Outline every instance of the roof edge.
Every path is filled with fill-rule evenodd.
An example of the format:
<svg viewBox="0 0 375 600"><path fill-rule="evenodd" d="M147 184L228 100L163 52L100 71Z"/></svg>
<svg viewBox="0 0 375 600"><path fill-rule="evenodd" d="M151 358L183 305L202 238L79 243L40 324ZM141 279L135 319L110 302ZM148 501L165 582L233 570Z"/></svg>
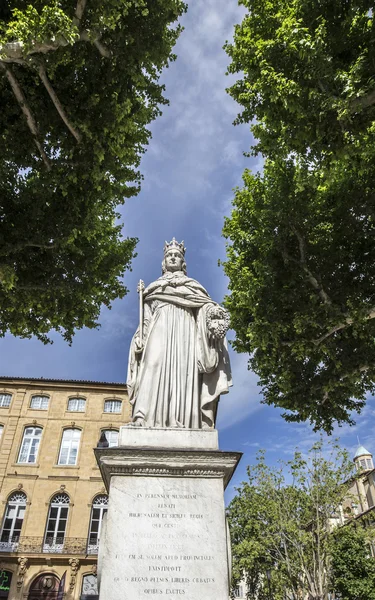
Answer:
<svg viewBox="0 0 375 600"><path fill-rule="evenodd" d="M367 450L363 445L359 445L356 452L354 456L354 460L362 456L372 456L372 453Z"/></svg>
<svg viewBox="0 0 375 600"><path fill-rule="evenodd" d="M21 382L34 384L35 383L69 384L75 384L94 385L105 386L122 387L126 388L127 387L125 382L111 382L90 380L60 379L47 378L41 377L42 378L30 377L8 376L0 376L0 381L5 382Z"/></svg>

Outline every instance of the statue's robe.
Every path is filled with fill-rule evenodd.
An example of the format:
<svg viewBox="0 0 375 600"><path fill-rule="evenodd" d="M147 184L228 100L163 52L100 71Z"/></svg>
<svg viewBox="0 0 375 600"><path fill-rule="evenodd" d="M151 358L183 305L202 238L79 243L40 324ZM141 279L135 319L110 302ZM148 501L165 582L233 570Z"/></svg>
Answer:
<svg viewBox="0 0 375 600"><path fill-rule="evenodd" d="M135 340L139 335L139 328L133 338L130 349L127 384L130 401L133 406L133 420L139 418L144 419L144 425L151 427L175 427L198 428L214 426L218 400L220 395L228 392L231 381L230 363L225 339L218 340L211 337L208 332L206 322L207 309L215 304L206 291L199 283L180 272L175 273L167 272L156 281L149 285L144 292L143 351L141 355L137 351Z"/></svg>

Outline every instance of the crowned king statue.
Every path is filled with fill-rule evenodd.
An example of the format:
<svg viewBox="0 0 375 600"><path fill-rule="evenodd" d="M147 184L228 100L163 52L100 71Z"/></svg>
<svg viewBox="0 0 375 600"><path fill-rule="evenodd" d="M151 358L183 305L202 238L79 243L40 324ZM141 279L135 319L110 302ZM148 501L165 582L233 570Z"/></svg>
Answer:
<svg viewBox="0 0 375 600"><path fill-rule="evenodd" d="M215 427L218 400L221 394L227 393L231 382L230 364L225 336L229 325L228 312L212 300L205 289L195 280L187 276L184 243L179 243L173 238L171 242L165 243L162 267L162 276L145 289L141 280L138 290L140 294L140 324L132 340L130 348L127 383L130 401L133 407L132 426L202 429Z"/></svg>

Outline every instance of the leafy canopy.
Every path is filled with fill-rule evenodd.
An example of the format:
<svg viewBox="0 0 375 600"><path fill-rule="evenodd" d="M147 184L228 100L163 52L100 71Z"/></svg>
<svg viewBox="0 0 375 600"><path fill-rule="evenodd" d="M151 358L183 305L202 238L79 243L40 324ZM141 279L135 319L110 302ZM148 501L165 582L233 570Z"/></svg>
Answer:
<svg viewBox="0 0 375 600"><path fill-rule="evenodd" d="M181 29L175 22L186 8L182 0L89 0L12 1L0 6L0 129L2 142L0 150L0 335L10 332L21 337L34 335L46 342L48 330L57 329L70 341L76 328L96 326L101 305L123 296L126 290L121 279L133 256L136 240L122 238L116 206L139 192L141 179L139 164L151 135L146 126L161 113L160 107L167 103L159 79L162 70L174 57L172 50Z"/></svg>
<svg viewBox="0 0 375 600"><path fill-rule="evenodd" d="M340 528L334 532L331 542L331 569L332 587L342 600L375 600L375 561L370 552L370 543L373 543L373 535L370 530L363 528L361 524L352 525Z"/></svg>
<svg viewBox="0 0 375 600"><path fill-rule="evenodd" d="M328 592L332 589L331 564L333 547L331 537L332 526L336 525L338 508L348 493L349 484L344 482L352 475L353 466L346 453L335 442L324 448L320 441L313 446L306 457L296 450L293 460L286 462L281 461L278 468L269 467L266 462L264 452L259 453L256 465L248 467L248 480L242 483L228 509L233 555L233 578L235 584L245 578L249 598L282 600L286 597L296 600L302 597L318 600L328 597ZM269 577L271 590L267 589Z"/></svg>
<svg viewBox="0 0 375 600"><path fill-rule="evenodd" d="M248 122L257 141L250 152L264 154L264 173L244 172L244 186L236 191L232 216L225 221L224 234L229 241L225 271L229 277L231 294L226 301L236 334L235 349L250 354L250 366L259 376L266 402L286 409L284 416L289 420L309 420L318 428L332 429L334 422L352 422L351 411L361 411L367 394L375 392L375 269L374 265L375 215L375 53L374 20L369 2L351 1L313 2L308 0L278 1L243 0L248 12L236 30L233 44L227 44L226 49L232 61L228 71L239 74L239 79L228 91L243 108L236 122Z"/></svg>

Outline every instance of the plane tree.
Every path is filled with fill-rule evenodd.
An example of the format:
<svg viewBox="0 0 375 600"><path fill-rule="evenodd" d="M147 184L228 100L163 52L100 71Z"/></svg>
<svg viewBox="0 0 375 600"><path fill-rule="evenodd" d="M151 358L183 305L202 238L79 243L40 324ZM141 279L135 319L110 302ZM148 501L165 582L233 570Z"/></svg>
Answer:
<svg viewBox="0 0 375 600"><path fill-rule="evenodd" d="M148 126L161 112L161 107L167 103L159 78L163 69L175 58L172 50L181 29L176 20L187 9L181 0L33 0L13 0L0 6L0 334L8 332L23 337L34 335L44 341L48 341L48 331L55 328L70 342L76 328L96 326L101 307L126 294L123 276L134 255L136 239L123 237L116 207L139 192L141 180L139 165L151 136Z"/></svg>
<svg viewBox="0 0 375 600"><path fill-rule="evenodd" d="M244 172L243 187L236 190L232 215L225 221L224 234L229 241L225 270L229 278L230 294L226 301L236 335L234 346L238 351L250 353L249 365L259 376L265 402L285 409L284 416L291 421L310 420L315 427L331 430L334 423L352 422L352 410L360 412L368 394L375 391L375 268L374 264L375 214L375 99L374 68L375 64L374 23L371 3L357 0L322 2L306 0L278 1L242 0L247 12L241 24L236 27L233 43L225 45L231 60L229 71L239 76L228 92L242 107L236 122L250 124L255 140L249 154L264 156L264 170L258 173Z"/></svg>

